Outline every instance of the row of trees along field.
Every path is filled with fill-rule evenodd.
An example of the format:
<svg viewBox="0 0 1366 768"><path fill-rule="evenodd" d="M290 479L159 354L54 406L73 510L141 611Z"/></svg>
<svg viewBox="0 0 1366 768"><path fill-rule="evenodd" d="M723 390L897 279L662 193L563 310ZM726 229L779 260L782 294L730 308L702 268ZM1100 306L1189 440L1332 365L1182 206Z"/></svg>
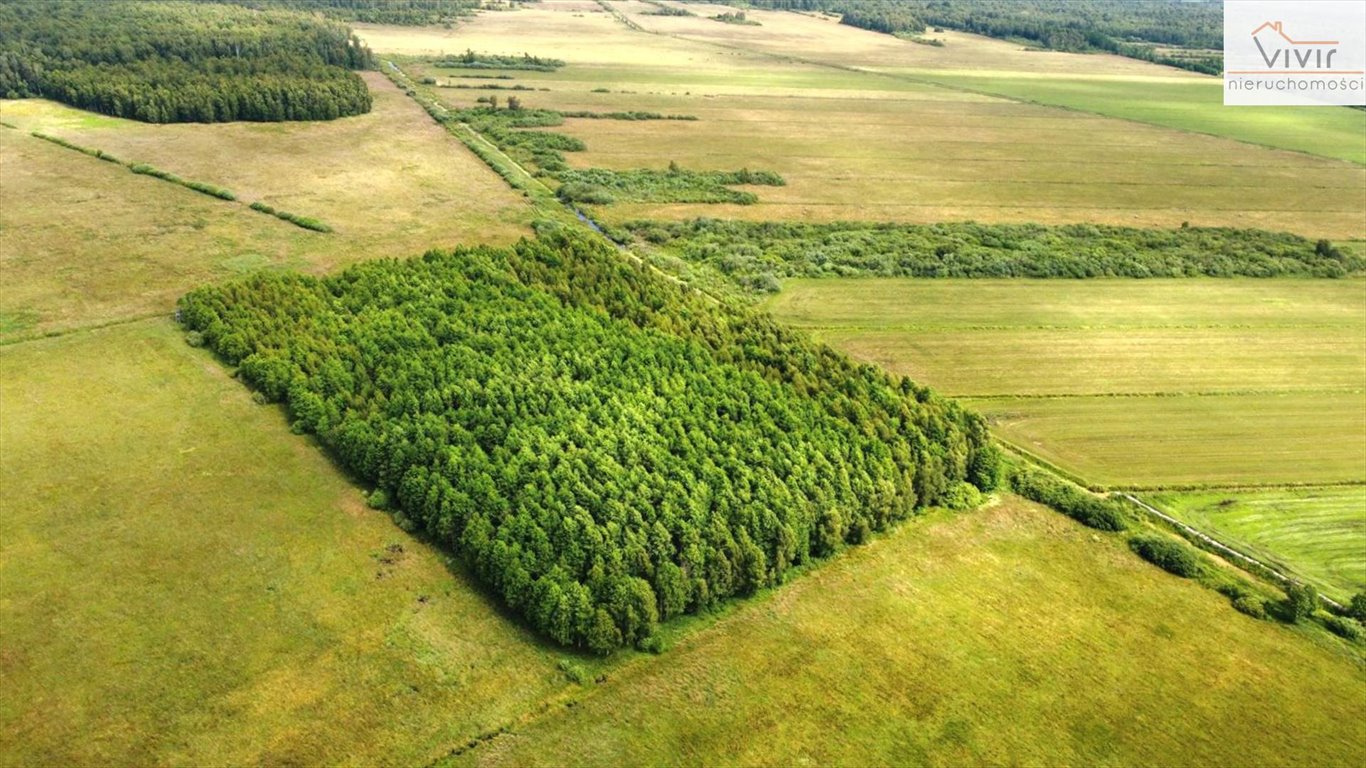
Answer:
<svg viewBox="0 0 1366 768"><path fill-rule="evenodd" d="M761 8L841 13L841 23L890 34L919 34L932 27L962 30L996 38L1026 40L1054 51L1103 51L1211 74L1222 72L1221 55L1179 55L1163 51L1162 47L1207 51L1222 51L1222 4L1216 0L749 0L748 5Z"/></svg>
<svg viewBox="0 0 1366 768"><path fill-rule="evenodd" d="M998 481L999 459L981 418L923 388L848 359L759 315L719 306L641 266L626 264L606 242L558 232L506 249L481 248L429 253L417 260L367 262L328 279L271 273L194 291L179 304L193 341L208 344L268 399L284 401L298 429L314 434L348 470L375 486L374 503L394 506L400 524L416 526L462 555L507 604L556 641L606 652L627 642L650 646L657 622L777 583L795 566L858 542L929 504L974 496Z"/></svg>
<svg viewBox="0 0 1366 768"><path fill-rule="evenodd" d="M611 236L622 241L635 237L665 247L692 262L713 266L742 285L761 290L776 290L782 277L877 276L967 278L1027 277L1032 278L1151 277L1343 277L1366 270L1366 260L1343 252L1326 240L1312 241L1294 234L1245 229L1193 227L1150 229L1103 225L986 224L971 222L911 224L757 222L701 218L688 221L633 221L612 229Z"/></svg>
<svg viewBox="0 0 1366 768"><path fill-rule="evenodd" d="M350 69L374 67L373 55L344 25L317 16L276 9L258 10L217 2L143 2L135 0L72 1L64 0L16 0L0 4L0 94L10 98L41 96L107 114L151 122L271 121L334 118L368 112L372 101L366 83Z"/></svg>
<svg viewBox="0 0 1366 768"><path fill-rule="evenodd" d="M261 9L285 9L306 12L315 12L326 17L342 21L414 26L445 24L450 25L465 17L473 15L481 6L481 0L227 0L242 6ZM513 7L518 0L507 0L506 6Z"/></svg>

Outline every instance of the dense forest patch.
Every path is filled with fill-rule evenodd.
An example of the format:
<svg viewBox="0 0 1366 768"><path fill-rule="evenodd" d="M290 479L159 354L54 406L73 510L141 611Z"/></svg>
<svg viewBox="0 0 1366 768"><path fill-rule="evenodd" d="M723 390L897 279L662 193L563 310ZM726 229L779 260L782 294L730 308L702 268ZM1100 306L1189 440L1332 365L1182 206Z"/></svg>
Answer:
<svg viewBox="0 0 1366 768"><path fill-rule="evenodd" d="M525 241L514 248L431 252L419 260L363 263L329 279L274 273L196 291L181 299L182 321L268 399L284 401L299 430L315 434L347 469L376 486L373 500L460 553L512 608L556 641L603 651L651 637L657 622L780 582L792 567L857 542L924 507L959 495L961 483L994 488L1000 464L982 419L910 382L851 361L758 315L720 307L641 266L625 263L604 242L559 236L554 243Z"/></svg>
<svg viewBox="0 0 1366 768"><path fill-rule="evenodd" d="M777 277L888 276L936 278L982 278L1017 277L1044 278L1236 276L1257 277L1341 277L1366 269L1366 262L1324 241L1314 241L1292 234L1245 229L1193 227L1150 229L1084 224L1057 226L960 222L924 225L845 222L815 224L698 219L679 222L634 221L624 224L624 230L649 242L669 248L690 261L712 265L743 285L762 290L777 290Z"/></svg>
<svg viewBox="0 0 1366 768"><path fill-rule="evenodd" d="M101 2L46 2L21 0L0 4L0 94L7 98L40 96L101 113L153 123L332 119L369 112L372 101L367 86L351 69L373 67L373 56L344 25L314 16L279 10L255 10L235 5L199 2L138 2L131 0L108 0Z"/></svg>

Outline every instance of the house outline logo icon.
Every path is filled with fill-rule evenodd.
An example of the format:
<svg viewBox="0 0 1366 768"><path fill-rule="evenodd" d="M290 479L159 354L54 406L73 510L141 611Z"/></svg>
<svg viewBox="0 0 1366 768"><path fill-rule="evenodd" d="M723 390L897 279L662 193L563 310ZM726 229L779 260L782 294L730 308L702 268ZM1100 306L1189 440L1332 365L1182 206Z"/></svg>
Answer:
<svg viewBox="0 0 1366 768"><path fill-rule="evenodd" d="M1337 47L1341 42L1337 40L1321 40L1299 41L1292 38L1284 31L1283 21L1264 21L1252 33L1252 38L1266 66L1267 70L1236 70L1232 74L1278 74L1283 72L1297 74L1360 74L1360 72L1336 72L1332 70L1332 58L1339 53ZM1280 47L1281 41L1298 49ZM1263 38L1268 38L1268 44L1263 44Z"/></svg>

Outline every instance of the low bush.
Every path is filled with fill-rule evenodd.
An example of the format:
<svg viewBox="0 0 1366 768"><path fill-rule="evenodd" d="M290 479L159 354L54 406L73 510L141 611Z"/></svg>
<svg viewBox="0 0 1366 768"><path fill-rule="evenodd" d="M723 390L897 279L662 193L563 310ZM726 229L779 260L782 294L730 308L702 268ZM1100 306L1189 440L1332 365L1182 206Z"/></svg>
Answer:
<svg viewBox="0 0 1366 768"><path fill-rule="evenodd" d="M1178 540L1155 534L1136 535L1129 540L1129 546L1139 556L1171 573L1186 578L1192 578L1200 575L1202 569L1200 557L1196 551Z"/></svg>
<svg viewBox="0 0 1366 768"><path fill-rule="evenodd" d="M1121 507L1115 502L1095 496L1076 485L1039 469L1020 465L1010 477L1010 485L1019 495L1050 507L1090 527L1106 531L1121 531L1127 529L1128 521Z"/></svg>
<svg viewBox="0 0 1366 768"><path fill-rule="evenodd" d="M1324 619L1324 626L1335 634L1349 640L1359 640L1362 636L1362 626L1355 620L1350 618L1335 616L1329 616Z"/></svg>
<svg viewBox="0 0 1366 768"><path fill-rule="evenodd" d="M598 185L576 182L562 185L557 191L557 195L561 200L571 203L600 204L610 204L614 202L615 198L610 191Z"/></svg>
<svg viewBox="0 0 1366 768"><path fill-rule="evenodd" d="M949 489L945 496L943 504L947 508L955 510L970 510L981 506L983 499L983 494L977 487L969 483L959 483Z"/></svg>
<svg viewBox="0 0 1366 768"><path fill-rule="evenodd" d="M1232 606L1240 612L1257 619L1266 619L1268 616L1264 603L1261 599L1251 595L1246 595L1235 598L1232 602Z"/></svg>
<svg viewBox="0 0 1366 768"><path fill-rule="evenodd" d="M581 665L567 659L561 659L557 665L560 672L571 682L581 685L586 684L592 680L588 673Z"/></svg>

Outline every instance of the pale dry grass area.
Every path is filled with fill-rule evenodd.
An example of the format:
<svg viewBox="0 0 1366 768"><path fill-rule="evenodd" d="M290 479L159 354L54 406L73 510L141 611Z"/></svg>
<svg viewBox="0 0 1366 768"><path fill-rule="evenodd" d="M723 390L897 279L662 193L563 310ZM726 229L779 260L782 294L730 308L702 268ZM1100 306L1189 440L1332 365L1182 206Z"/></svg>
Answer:
<svg viewBox="0 0 1366 768"><path fill-rule="evenodd" d="M43 100L4 101L0 113L20 130L4 129L0 136L5 181L0 222L6 234L1 258L7 277L0 289L0 333L5 337L63 330L171 310L176 296L200 283L259 267L290 267L322 272L370 258L415 256L430 248L469 243L508 243L529 232L530 205L381 75L364 73L376 99L372 113L328 122L153 125L104 117ZM39 131L134 162L145 162L188 179L215 184L237 193L238 203L220 201L29 136L28 131ZM321 235L246 208L257 199L276 208L323 221L336 231Z"/></svg>
<svg viewBox="0 0 1366 768"><path fill-rule="evenodd" d="M756 11L749 15L763 26L751 27L722 24L707 20L639 15L638 3L619 3L644 28L704 42L838 67L877 72L908 81L1081 111L1351 162L1366 165L1366 116L1357 110L1281 107L1223 108L1221 78L1108 54L1063 53L951 30L924 33L944 43L939 47L921 45L886 35L838 24L834 18L805 14Z"/></svg>
<svg viewBox="0 0 1366 768"><path fill-rule="evenodd" d="M769 169L784 175L786 187L757 189L757 206L615 204L598 211L604 221L709 216L757 219L931 221L962 220L1059 223L1092 222L1165 227L1191 225L1259 227L1339 239L1366 238L1366 169L1343 162L1152 125L992 96L979 92L792 58L805 50L819 51L822 61L840 63L845 45L886 63L885 50L908 56L938 56L955 47L936 49L794 13L755 14L762 27L725 24L705 18L646 16L644 3L613 4L647 29L672 25L679 37L635 31L601 11L550 1L528 10L484 15L450 32L368 27L363 34L373 46L398 50L486 51L560 57L568 66L554 73L511 71L513 83L542 89L517 93L523 104L568 110L642 110L698 116L697 122L569 120L561 131L585 140L588 151L566 155L572 167L665 168L671 160L691 169ZM986 51L983 67L1015 67L1060 56L1059 75L1097 68L1112 77L1135 72L1179 84L1188 73L1117 57L1023 52L1005 43L972 36L970 48ZM440 88L435 93L452 107L470 106L489 90ZM413 63L408 67L450 83L480 84L457 71Z"/></svg>
<svg viewBox="0 0 1366 768"><path fill-rule="evenodd" d="M1080 54L1032 49L1018 44L950 30L925 33L924 37L944 40L944 47L922 46L887 35L840 24L835 17L812 14L746 9L746 18L760 23L756 26L719 23L706 17L735 10L722 5L685 5L696 17L651 16L645 13L651 6L640 2L612 2L613 6L647 30L776 54L853 67L879 70L928 69L1007 77L1083 77L1101 80L1206 80L1207 76L1109 54Z"/></svg>

